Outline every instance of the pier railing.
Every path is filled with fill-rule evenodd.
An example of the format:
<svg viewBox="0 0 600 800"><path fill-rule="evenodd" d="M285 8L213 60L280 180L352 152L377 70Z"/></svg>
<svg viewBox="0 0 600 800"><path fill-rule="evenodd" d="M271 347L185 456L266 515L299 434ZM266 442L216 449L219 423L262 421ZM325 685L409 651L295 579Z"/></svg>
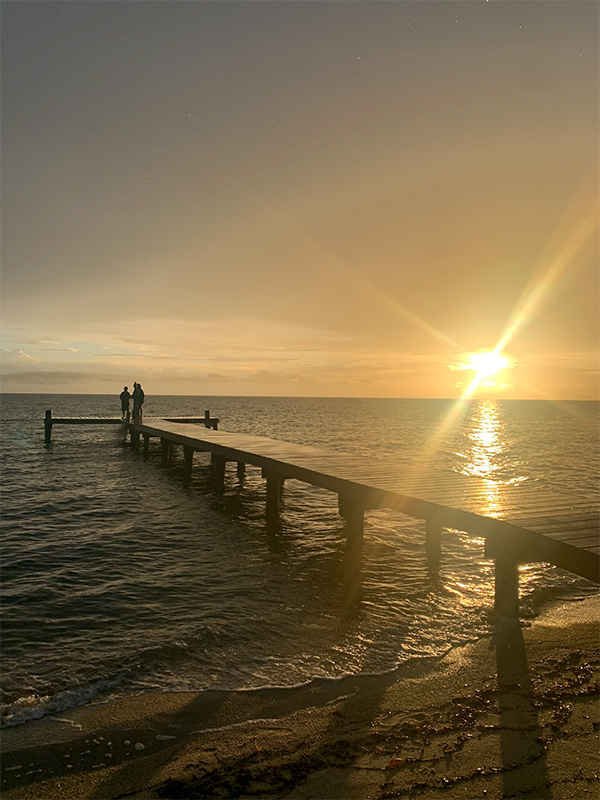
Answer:
<svg viewBox="0 0 600 800"><path fill-rule="evenodd" d="M129 424L142 421L141 417L135 420L129 417L125 419L117 417L52 417L52 409L47 409L45 413L44 423L45 431L45 442L50 444L52 436L52 428L56 425L124 425L126 434ZM205 410L203 417L183 417L163 418L167 421L171 422L204 424L205 427L218 430L219 418L211 418L209 410Z"/></svg>

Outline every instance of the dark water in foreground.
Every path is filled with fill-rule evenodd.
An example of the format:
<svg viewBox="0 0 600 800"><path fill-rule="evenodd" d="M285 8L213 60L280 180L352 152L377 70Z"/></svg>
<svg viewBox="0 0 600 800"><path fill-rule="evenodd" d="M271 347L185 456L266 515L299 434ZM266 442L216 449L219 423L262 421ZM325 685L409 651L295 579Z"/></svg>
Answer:
<svg viewBox="0 0 600 800"><path fill-rule="evenodd" d="M259 471L249 466L242 489L231 464L223 498L211 492L208 458L197 454L193 485L184 489L181 455L167 471L161 467L157 443L152 445L148 461L122 444L122 429L96 426L55 427L51 446L43 445L43 410L52 408L55 416L118 415L118 399L106 396L5 395L2 399L3 581L2 694L4 724L14 724L98 699L151 690L191 690L296 685L314 678L387 671L409 659L441 654L450 647L489 633L493 595L493 563L483 560L483 544L458 532L445 534L442 566L438 578L427 575L421 522L387 511L367 512L361 569L351 585L347 578L346 542L334 495L290 480L286 484L280 536L267 536L264 524L264 484ZM557 486L582 496L598 497L599 404L578 402L555 404L533 401L473 401L458 410L450 401L422 400L148 397L145 415L202 415L206 407L221 420L220 429L245 432L405 462L417 451L441 468L481 475L495 481ZM582 598L596 591L592 584L545 565L530 565L522 569L523 616L531 618L556 600Z"/></svg>

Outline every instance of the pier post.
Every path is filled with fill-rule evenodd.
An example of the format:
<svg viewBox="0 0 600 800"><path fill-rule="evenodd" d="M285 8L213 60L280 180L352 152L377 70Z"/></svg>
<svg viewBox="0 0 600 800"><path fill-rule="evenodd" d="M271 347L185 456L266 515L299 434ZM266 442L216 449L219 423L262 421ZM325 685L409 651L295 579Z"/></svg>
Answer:
<svg viewBox="0 0 600 800"><path fill-rule="evenodd" d="M279 505L282 494L283 478L279 475L275 473L263 470L263 475L266 479L266 512L267 524L277 523L279 519Z"/></svg>
<svg viewBox="0 0 600 800"><path fill-rule="evenodd" d="M346 602L354 602L359 598L362 591L362 558L364 543L364 536L346 536L346 544L342 563L339 570L340 579L344 592Z"/></svg>
<svg viewBox="0 0 600 800"><path fill-rule="evenodd" d="M439 567L441 556L441 542L442 526L438 523L430 520L426 520L426 526L425 541L428 566L429 570L433 572L437 571Z"/></svg>
<svg viewBox="0 0 600 800"><path fill-rule="evenodd" d="M52 425L52 414L51 409L47 409L45 413L45 418L44 422L45 428L45 443L51 443Z"/></svg>
<svg viewBox="0 0 600 800"><path fill-rule="evenodd" d="M194 450L192 447L184 445L183 449L184 453L185 470L184 474L185 478L184 478L186 486L191 482L193 462L193 458Z"/></svg>
<svg viewBox="0 0 600 800"><path fill-rule="evenodd" d="M139 445L139 441L140 433L137 431L131 431L130 429L130 444L133 449L137 449Z"/></svg>
<svg viewBox="0 0 600 800"><path fill-rule="evenodd" d="M519 570L518 561L513 553L502 550L495 554L495 594L494 605L496 612L506 617L518 617L519 613Z"/></svg>
<svg viewBox="0 0 600 800"><path fill-rule="evenodd" d="M147 434L143 434L144 443L143 446L143 453L145 457L147 457L149 452L149 442L150 436Z"/></svg>
<svg viewBox="0 0 600 800"><path fill-rule="evenodd" d="M345 519L346 525L346 532L349 537L362 539L364 531L364 504L360 497L350 494L338 494L338 506L340 515Z"/></svg>
<svg viewBox="0 0 600 800"><path fill-rule="evenodd" d="M211 420L210 415L210 410L205 410L204 415L204 423L205 427L210 429L217 430L218 426L218 421L214 419Z"/></svg>
<svg viewBox="0 0 600 800"><path fill-rule="evenodd" d="M161 460L163 466L168 466L170 457L170 443L166 438L161 437Z"/></svg>
<svg viewBox="0 0 600 800"><path fill-rule="evenodd" d="M245 462L238 461L237 464L237 476L240 481L244 479L245 475L245 469L246 467Z"/></svg>
<svg viewBox="0 0 600 800"><path fill-rule="evenodd" d="M349 537L357 539L362 539L364 532L364 510L362 506L358 504L351 507L345 517L346 521L346 529Z"/></svg>
<svg viewBox="0 0 600 800"><path fill-rule="evenodd" d="M213 452L212 457L212 461L214 473L214 477L215 489L218 494L222 494L224 491L224 483L226 460L225 458Z"/></svg>

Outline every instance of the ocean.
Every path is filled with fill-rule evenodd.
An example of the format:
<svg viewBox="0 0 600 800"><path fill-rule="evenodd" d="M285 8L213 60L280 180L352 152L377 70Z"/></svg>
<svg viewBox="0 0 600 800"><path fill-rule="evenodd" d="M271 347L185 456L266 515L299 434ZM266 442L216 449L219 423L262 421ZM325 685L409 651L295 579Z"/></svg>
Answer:
<svg viewBox="0 0 600 800"><path fill-rule="evenodd" d="M366 512L363 556L350 584L347 578L346 541L335 494L294 481L286 481L279 534L272 536L265 529L264 481L259 470L249 466L241 487L233 465L228 466L224 496L211 491L209 456L196 454L193 482L185 488L181 452L169 468L162 468L158 443L152 440L148 459L124 445L121 426L62 426L54 428L52 444L44 444L43 416L48 407L55 416L120 416L118 395L2 395L2 722L9 727L90 703L151 691L244 690L266 686L291 687L314 680L390 671L412 659L438 657L451 647L489 635L493 626L493 563L483 558L483 543L457 531L445 532L439 575L427 573L423 522L386 510ZM201 416L207 408L220 419L219 430L248 433L408 463L421 454L439 467L504 482L534 484L597 499L600 485L599 406L596 402L472 401L462 404L441 400L146 396L145 416ZM578 600L598 591L593 584L545 564L522 567L522 618L530 620L554 603Z"/></svg>

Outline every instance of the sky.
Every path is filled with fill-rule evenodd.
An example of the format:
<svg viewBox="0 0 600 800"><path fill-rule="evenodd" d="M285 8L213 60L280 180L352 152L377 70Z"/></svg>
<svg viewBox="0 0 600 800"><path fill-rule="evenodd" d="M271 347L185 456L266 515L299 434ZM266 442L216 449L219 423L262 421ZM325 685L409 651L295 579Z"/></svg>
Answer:
<svg viewBox="0 0 600 800"><path fill-rule="evenodd" d="M139 380L148 394L597 399L599 395L600 291L598 280L599 4L588 0L129 0L2 0L2 392L117 393Z"/></svg>

